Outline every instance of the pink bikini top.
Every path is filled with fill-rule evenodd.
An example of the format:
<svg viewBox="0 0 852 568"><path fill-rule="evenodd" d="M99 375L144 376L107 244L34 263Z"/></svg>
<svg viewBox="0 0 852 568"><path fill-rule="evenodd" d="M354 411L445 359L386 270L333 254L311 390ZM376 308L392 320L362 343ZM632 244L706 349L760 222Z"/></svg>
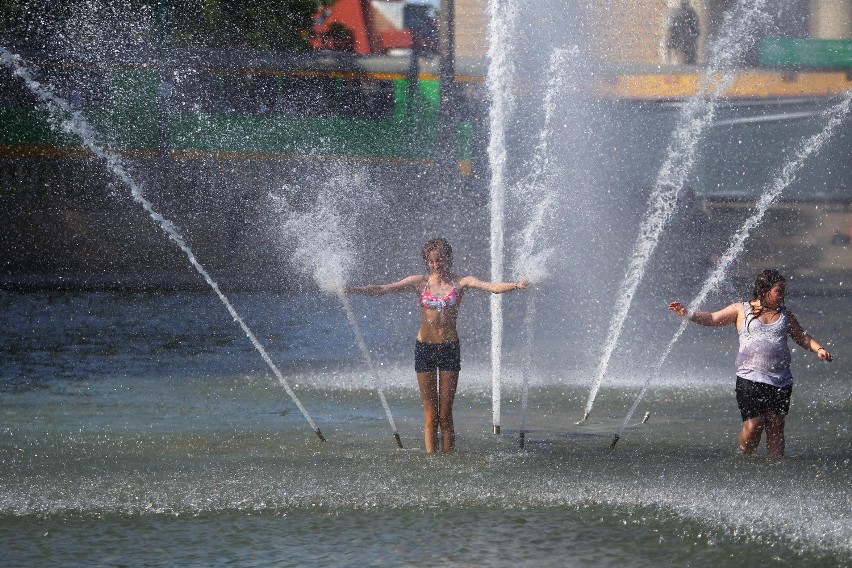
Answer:
<svg viewBox="0 0 852 568"><path fill-rule="evenodd" d="M463 294L463 290L459 290L453 280L451 290L442 298L435 297L429 290L428 282L424 288L420 295L420 303L422 307L439 310L449 307L454 307L460 304Z"/></svg>

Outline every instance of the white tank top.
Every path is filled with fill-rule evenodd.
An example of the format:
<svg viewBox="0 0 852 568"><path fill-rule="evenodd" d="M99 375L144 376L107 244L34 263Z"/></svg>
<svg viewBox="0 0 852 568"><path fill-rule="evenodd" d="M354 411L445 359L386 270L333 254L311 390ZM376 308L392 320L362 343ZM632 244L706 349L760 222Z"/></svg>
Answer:
<svg viewBox="0 0 852 568"><path fill-rule="evenodd" d="M791 354L787 341L790 328L786 309L781 306L779 319L767 325L752 315L751 307L748 302L743 302L746 318L745 324L739 332L739 350L735 362L737 375L741 378L778 387L786 387L793 384L793 378L790 370Z"/></svg>

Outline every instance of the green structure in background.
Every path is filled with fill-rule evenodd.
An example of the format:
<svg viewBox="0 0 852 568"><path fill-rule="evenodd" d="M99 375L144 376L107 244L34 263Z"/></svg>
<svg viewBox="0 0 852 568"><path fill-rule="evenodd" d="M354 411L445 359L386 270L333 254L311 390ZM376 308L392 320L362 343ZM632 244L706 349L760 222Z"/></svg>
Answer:
<svg viewBox="0 0 852 568"><path fill-rule="evenodd" d="M172 59L164 66L169 77L169 95L159 102L157 68L149 62L89 65L80 61L35 60L43 73L42 81L73 104L95 128L105 146L132 153L151 154L158 149L157 107L159 103L167 106L168 135L164 142L166 150L180 155L204 157L274 156L343 157L378 159L435 160L440 86L435 72L427 69L417 80L417 88L409 89L409 61L407 57L332 55L279 55L266 52L229 53L199 50L172 50ZM54 153L78 147L76 139L50 127L47 114L17 79L7 75L0 84L0 115L5 126L0 131L0 153ZM462 117L456 125L459 161L470 161L473 149L471 117Z"/></svg>
<svg viewBox="0 0 852 568"><path fill-rule="evenodd" d="M836 69L843 68L847 69L852 68L852 40L836 39L791 38L787 37L763 37L760 44L760 64L765 66Z"/></svg>

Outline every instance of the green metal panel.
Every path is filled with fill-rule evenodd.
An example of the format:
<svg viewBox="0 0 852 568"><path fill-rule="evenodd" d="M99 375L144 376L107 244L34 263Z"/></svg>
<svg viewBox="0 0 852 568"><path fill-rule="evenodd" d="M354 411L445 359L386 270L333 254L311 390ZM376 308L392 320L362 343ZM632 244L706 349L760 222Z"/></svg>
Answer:
<svg viewBox="0 0 852 568"><path fill-rule="evenodd" d="M261 117L219 114L203 115L185 113L174 117L172 124L172 142L175 149L185 151L253 153L276 153L302 155L337 155L387 157L422 157L431 150L431 136L424 132L424 136L411 140L409 124L405 121L356 119L336 117L316 118L300 118L276 116Z"/></svg>
<svg viewBox="0 0 852 568"><path fill-rule="evenodd" d="M209 153L281 154L315 156L351 156L398 159L430 159L434 152L440 83L434 79L419 80L414 102L409 100L408 80L396 78L392 84L393 109L386 116L376 117L347 116L340 113L341 79L336 80L336 103L328 113L316 116L287 114L274 111L261 113L231 109L227 110L190 111L176 103L169 116L170 146L177 151ZM151 69L113 69L110 74L110 102L105 108L86 108L81 111L97 133L98 142L108 147L129 150L153 150L157 148L157 75ZM38 108L0 107L0 145L21 145L67 147L79 146L79 140L50 127L47 111ZM458 125L459 159L470 159L472 141L472 126L466 122ZM223 77L204 94L220 104L226 92Z"/></svg>
<svg viewBox="0 0 852 568"><path fill-rule="evenodd" d="M394 96L395 102L394 115L394 119L398 121L406 120L406 110L408 106L407 80L394 80Z"/></svg>
<svg viewBox="0 0 852 568"><path fill-rule="evenodd" d="M78 140L71 136L61 133L50 126L50 116L47 111L34 108L30 109L17 107L0 108L0 124L2 124L0 143L15 145L40 145L44 144L62 146L79 144Z"/></svg>
<svg viewBox="0 0 852 568"><path fill-rule="evenodd" d="M95 114L90 112L84 113L103 137L113 145L125 148L155 148L157 144L157 77L155 72L147 70L115 70L111 75L111 105L107 111Z"/></svg>
<svg viewBox="0 0 852 568"><path fill-rule="evenodd" d="M473 125L469 122L462 122L458 124L458 135L459 160L470 160L473 156Z"/></svg>
<svg viewBox="0 0 852 568"><path fill-rule="evenodd" d="M852 67L852 40L830 39L793 38L785 37L763 37L760 43L760 61L761 65L776 66L831 68L847 68Z"/></svg>
<svg viewBox="0 0 852 568"><path fill-rule="evenodd" d="M420 80L420 92L422 97L430 103L430 106L437 110L440 103L440 82L436 79Z"/></svg>

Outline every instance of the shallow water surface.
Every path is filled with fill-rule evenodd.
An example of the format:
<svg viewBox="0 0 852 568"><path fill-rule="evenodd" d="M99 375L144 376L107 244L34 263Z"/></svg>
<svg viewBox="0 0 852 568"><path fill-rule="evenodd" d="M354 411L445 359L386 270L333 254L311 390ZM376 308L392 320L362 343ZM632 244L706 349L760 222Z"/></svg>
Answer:
<svg viewBox="0 0 852 568"><path fill-rule="evenodd" d="M397 338L380 323L369 327L367 342L384 341L377 357L405 450L397 448L377 395L338 305L317 300L311 321L278 296L237 296L239 305L328 441L321 442L219 305L203 295L5 295L0 448L0 551L4 565L363 566L712 566L737 565L852 566L852 499L849 495L852 438L849 431L852 386L840 348L834 365L820 365L795 352L797 382L787 429L787 458L740 457L734 452L739 424L729 367L734 354L723 351L735 338L693 329L660 383L651 389L615 449L609 446L642 380L621 370L601 391L590 419L578 425L595 361L583 367L554 360L555 339L543 339L538 346L552 353L532 376L525 450L518 449L520 374L508 356L502 435L491 434L490 375L476 339L466 342L465 367L456 403L457 453L432 456L422 453L420 401L409 366L410 337ZM791 299L811 321L817 304L845 315L849 302L846 298ZM846 341L841 323L829 314L817 323L837 343ZM634 361L625 366L639 375L651 366Z"/></svg>

